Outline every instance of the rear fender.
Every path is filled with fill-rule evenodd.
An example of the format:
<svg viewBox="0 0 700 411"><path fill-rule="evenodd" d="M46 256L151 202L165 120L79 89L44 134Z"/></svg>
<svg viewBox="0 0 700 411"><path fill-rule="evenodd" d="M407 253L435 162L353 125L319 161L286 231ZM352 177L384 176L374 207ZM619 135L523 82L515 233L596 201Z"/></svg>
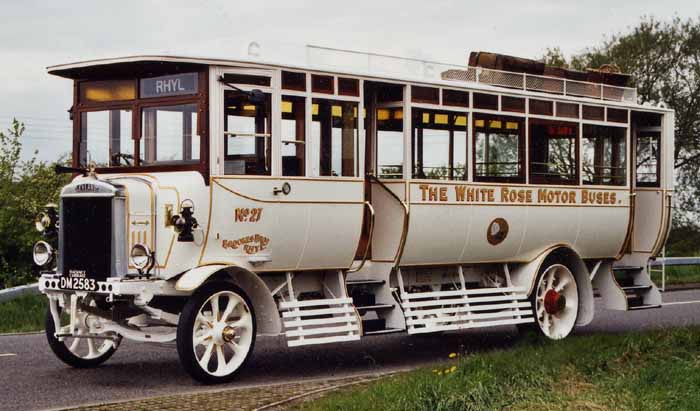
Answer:
<svg viewBox="0 0 700 411"><path fill-rule="evenodd" d="M560 263L566 265L572 272L576 280L579 296L578 316L576 325L581 326L589 324L593 320L594 314L594 299L592 286L588 269L585 263L575 251L569 247L561 246L540 254L535 260L517 267L511 271L511 278L513 285L527 289L528 296L534 291L537 275L541 269L555 263Z"/></svg>
<svg viewBox="0 0 700 411"><path fill-rule="evenodd" d="M255 312L258 334L265 335L278 335L281 331L281 323L278 310L270 291L264 282L254 273L239 266L231 265L216 264L197 267L186 272L178 278L175 286L176 290L181 291L194 292L209 280L221 279L230 281L242 289L251 300Z"/></svg>

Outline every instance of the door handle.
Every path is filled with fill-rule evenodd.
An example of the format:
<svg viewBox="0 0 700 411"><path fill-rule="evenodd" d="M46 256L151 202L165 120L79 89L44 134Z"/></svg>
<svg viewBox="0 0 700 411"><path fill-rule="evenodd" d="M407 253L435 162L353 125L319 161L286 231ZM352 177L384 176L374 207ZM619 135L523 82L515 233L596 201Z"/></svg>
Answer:
<svg viewBox="0 0 700 411"><path fill-rule="evenodd" d="M280 189L279 187L273 187L273 193L274 195L278 195L281 193L285 195L288 195L291 191L291 185L287 182L285 182Z"/></svg>

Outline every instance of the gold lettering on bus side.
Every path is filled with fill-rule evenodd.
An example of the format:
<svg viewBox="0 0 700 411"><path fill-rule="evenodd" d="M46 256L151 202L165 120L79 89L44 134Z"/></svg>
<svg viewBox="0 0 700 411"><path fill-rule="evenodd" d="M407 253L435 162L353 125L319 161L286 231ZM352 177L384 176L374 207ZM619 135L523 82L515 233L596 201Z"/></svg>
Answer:
<svg viewBox="0 0 700 411"><path fill-rule="evenodd" d="M439 192L439 197L441 202L445 202L448 201L447 192L447 187L440 187Z"/></svg>
<svg viewBox="0 0 700 411"><path fill-rule="evenodd" d="M222 240L222 249L231 249L235 250L241 248L247 254L254 254L266 249L270 242L270 239L260 234L255 234L247 236L234 240Z"/></svg>
<svg viewBox="0 0 700 411"><path fill-rule="evenodd" d="M455 193L456 201L461 202L465 201L465 198L466 186L462 185L457 185L453 188L455 188Z"/></svg>
<svg viewBox="0 0 700 411"><path fill-rule="evenodd" d="M419 188L421 191L422 197L422 201L426 201L426 195L429 188L429 185L425 184L421 184L420 183Z"/></svg>
<svg viewBox="0 0 700 411"><path fill-rule="evenodd" d="M233 220L236 222L250 222L252 223L257 222L261 219L263 208L236 208L234 214L235 219Z"/></svg>
<svg viewBox="0 0 700 411"><path fill-rule="evenodd" d="M429 201L437 201L437 187L429 187Z"/></svg>

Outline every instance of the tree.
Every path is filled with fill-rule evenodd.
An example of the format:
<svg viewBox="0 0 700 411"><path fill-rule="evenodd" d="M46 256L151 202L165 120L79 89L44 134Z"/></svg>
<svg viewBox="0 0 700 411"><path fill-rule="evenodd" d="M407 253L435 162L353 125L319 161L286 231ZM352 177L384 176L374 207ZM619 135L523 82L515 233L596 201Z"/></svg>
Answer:
<svg viewBox="0 0 700 411"><path fill-rule="evenodd" d="M12 126L5 132L0 132L0 288L27 282L32 276L32 246L40 237L33 226L35 218L44 208L47 203L56 202L61 187L67 183L70 177L66 175L56 175L51 164L39 161L35 157L37 152L27 161L21 161L22 137L26 128L23 123L13 119Z"/></svg>

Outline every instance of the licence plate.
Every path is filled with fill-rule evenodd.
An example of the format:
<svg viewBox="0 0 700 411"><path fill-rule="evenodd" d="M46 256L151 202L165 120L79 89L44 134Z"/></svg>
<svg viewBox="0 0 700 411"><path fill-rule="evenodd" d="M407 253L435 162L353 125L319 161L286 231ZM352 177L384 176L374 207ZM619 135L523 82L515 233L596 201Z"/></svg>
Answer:
<svg viewBox="0 0 700 411"><path fill-rule="evenodd" d="M71 277L61 276L59 283L59 288L68 290L85 291L97 291L97 281L91 278Z"/></svg>

